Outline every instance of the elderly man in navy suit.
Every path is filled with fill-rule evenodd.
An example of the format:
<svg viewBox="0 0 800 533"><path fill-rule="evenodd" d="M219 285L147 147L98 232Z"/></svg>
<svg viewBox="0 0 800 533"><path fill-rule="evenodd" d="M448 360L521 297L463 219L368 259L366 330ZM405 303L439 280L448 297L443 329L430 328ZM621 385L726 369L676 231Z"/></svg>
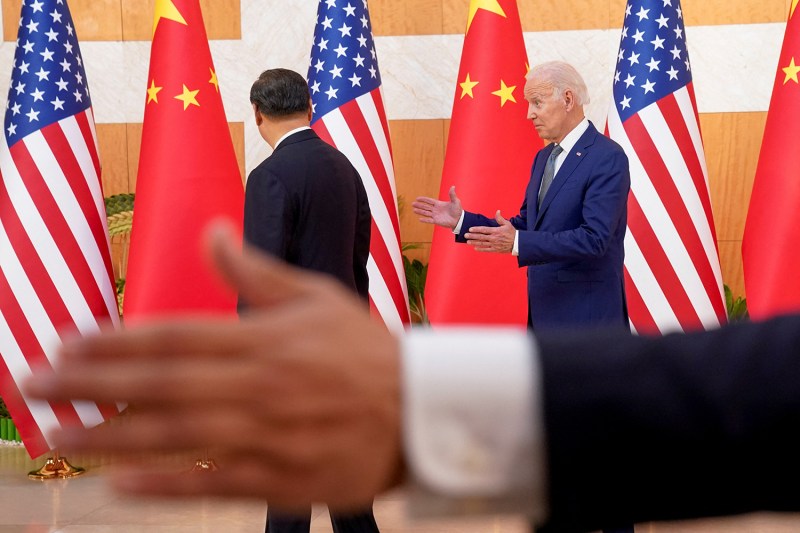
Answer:
<svg viewBox="0 0 800 533"><path fill-rule="evenodd" d="M528 74L524 92L529 105L528 114L541 138L551 143L537 153L523 203L518 215L506 221L498 210L495 219L463 210L453 187L448 202L422 196L413 203L414 212L421 216L420 221L451 228L456 235L456 242L465 242L480 252L511 253L517 257L519 265L528 267L528 327L540 332L559 329L596 327L629 328L623 277L624 244L630 176L627 156L619 145L601 134L585 116L583 106L589 103L588 91L580 74L568 63L553 61L536 66ZM625 532L634 531L631 525L612 531Z"/></svg>
<svg viewBox="0 0 800 533"><path fill-rule="evenodd" d="M588 90L580 74L567 63L555 61L535 66L528 75L523 93L529 104L528 118L532 120L539 136L550 144L538 152L534 160L531 176L519 214L506 221L498 210L495 219L464 211L453 187L448 202L421 196L412 204L421 221L451 228L458 242L466 242L480 252L510 253L518 257L519 267L528 266L529 326L539 331L563 328L608 326L629 327L624 289L623 266L628 194L630 186L628 160L622 148L599 132L585 117L583 106L589 102Z"/></svg>

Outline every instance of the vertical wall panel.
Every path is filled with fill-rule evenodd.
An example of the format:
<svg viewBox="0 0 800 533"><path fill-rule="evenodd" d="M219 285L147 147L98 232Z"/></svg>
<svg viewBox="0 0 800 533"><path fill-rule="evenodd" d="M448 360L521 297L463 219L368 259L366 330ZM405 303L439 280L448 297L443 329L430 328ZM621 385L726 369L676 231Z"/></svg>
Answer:
<svg viewBox="0 0 800 533"><path fill-rule="evenodd" d="M440 3L428 0L380 1L375 0L369 3L370 15L375 35L416 35L439 34L443 33L442 7Z"/></svg>
<svg viewBox="0 0 800 533"><path fill-rule="evenodd" d="M203 16L209 39L215 40L230 39L241 39L241 17L240 0L200 0ZM148 41L152 39L152 32L155 0L116 0L122 6L122 27L124 40L143 40Z"/></svg>
<svg viewBox="0 0 800 533"><path fill-rule="evenodd" d="M554 0L517 0L524 31L545 31L587 29L617 29L622 23L626 0L586 0L576 1ZM757 2L750 0L682 0L681 4L684 12L686 25L746 24L751 23L785 22L789 2L784 0L765 0ZM462 34L466 26L469 0L442 0L444 33ZM390 0L382 0L382 4Z"/></svg>
<svg viewBox="0 0 800 533"><path fill-rule="evenodd" d="M719 114L704 114L700 116L709 175L709 182L720 250L724 282L735 289L734 294L744 294L740 249L751 192L766 119L766 113L723 113Z"/></svg>
<svg viewBox="0 0 800 533"><path fill-rule="evenodd" d="M390 121L390 132L392 137L398 199L401 206L400 222L401 226L401 238L403 242L430 242L432 237L432 226L418 222L412 210L411 204L417 196L437 196L443 167L444 145L444 129L442 120L411 120L407 121Z"/></svg>
<svg viewBox="0 0 800 533"><path fill-rule="evenodd" d="M98 141L98 146L102 169L103 192L106 197L129 191L129 172L127 142L127 128L125 124L99 124L96 126Z"/></svg>
<svg viewBox="0 0 800 533"><path fill-rule="evenodd" d="M118 41L122 39L121 22L121 11L120 0L69 0L69 5L79 40ZM4 40L9 41L15 40L20 14L21 0L2 0L3 14Z"/></svg>

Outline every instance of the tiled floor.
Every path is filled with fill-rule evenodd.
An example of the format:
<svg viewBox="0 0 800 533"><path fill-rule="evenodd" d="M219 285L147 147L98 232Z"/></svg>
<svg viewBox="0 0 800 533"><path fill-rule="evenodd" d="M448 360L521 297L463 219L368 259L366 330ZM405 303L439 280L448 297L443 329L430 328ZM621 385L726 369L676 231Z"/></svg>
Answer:
<svg viewBox="0 0 800 533"><path fill-rule="evenodd" d="M0 533L197 533L255 533L264 531L265 505L259 501L190 500L186 501L129 499L108 490L103 477L114 474L109 459L94 457L70 457L72 464L87 467L87 474L73 479L38 482L27 479L27 472L41 466L43 461L31 461L21 447L0 447ZM524 520L515 517L415 522L405 516L405 498L402 490L379 498L375 503L375 515L383 533L528 533ZM800 531L800 515L772 515L761 514L742 517L675 523L637 525L637 533L792 533ZM327 513L323 507L314 511L311 533L330 533L331 529Z"/></svg>

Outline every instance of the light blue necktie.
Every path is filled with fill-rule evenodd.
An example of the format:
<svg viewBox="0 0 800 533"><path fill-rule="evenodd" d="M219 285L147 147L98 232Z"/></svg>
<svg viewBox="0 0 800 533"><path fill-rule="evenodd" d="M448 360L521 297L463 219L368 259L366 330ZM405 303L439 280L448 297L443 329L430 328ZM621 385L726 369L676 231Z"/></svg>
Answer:
<svg viewBox="0 0 800 533"><path fill-rule="evenodd" d="M560 145L556 145L547 160L538 197L538 205L540 208L544 198L554 179L555 171L555 163L558 156L563 152L563 148Z"/></svg>

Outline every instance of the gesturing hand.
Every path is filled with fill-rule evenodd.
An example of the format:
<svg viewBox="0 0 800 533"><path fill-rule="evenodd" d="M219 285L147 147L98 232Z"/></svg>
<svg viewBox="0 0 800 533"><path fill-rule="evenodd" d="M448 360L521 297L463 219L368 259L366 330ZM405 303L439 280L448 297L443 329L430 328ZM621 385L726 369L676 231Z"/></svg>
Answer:
<svg viewBox="0 0 800 533"><path fill-rule="evenodd" d="M455 186L452 186L449 191L449 201L442 201L434 198L424 197L418 197L412 204L414 213L420 216L419 220L424 223L433 224L448 228L452 230L456 227L463 211L460 200L455 193Z"/></svg>
<svg viewBox="0 0 800 533"><path fill-rule="evenodd" d="M322 501L337 511L368 507L374 496L399 481L401 466L399 346L383 325L372 320L365 306L332 280L287 266L247 248L239 254L229 232L216 232L211 241L212 254L219 271L250 305L250 312L240 320L185 319L100 335L66 344L54 373L35 376L28 385L30 395L56 402L84 399L101 402L128 402L135 410L123 423L102 425L92 429L69 428L54 436L60 449L110 452L136 459L147 452L186 451L209 447L220 470L202 475L177 474L140 466L111 480L124 490L152 494L185 495L205 494L260 497L287 511Z"/></svg>
<svg viewBox="0 0 800 533"><path fill-rule="evenodd" d="M468 244L474 247L476 251L483 252L508 253L512 252L517 230L513 226L510 222L503 218L500 211L498 209L495 220L501 225L498 227L489 227L481 226L469 228L469 231L465 235Z"/></svg>

